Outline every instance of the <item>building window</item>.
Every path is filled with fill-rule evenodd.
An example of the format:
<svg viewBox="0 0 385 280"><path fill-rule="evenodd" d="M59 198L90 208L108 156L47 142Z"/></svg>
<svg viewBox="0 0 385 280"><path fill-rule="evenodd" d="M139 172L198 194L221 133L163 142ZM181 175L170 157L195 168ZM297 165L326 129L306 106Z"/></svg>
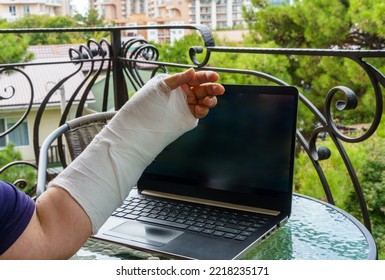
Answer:
<svg viewBox="0 0 385 280"><path fill-rule="evenodd" d="M12 16L16 16L16 6L9 6L9 12Z"/></svg>
<svg viewBox="0 0 385 280"><path fill-rule="evenodd" d="M23 11L24 15L29 15L30 13L30 6L28 5L24 5L23 7Z"/></svg>
<svg viewBox="0 0 385 280"><path fill-rule="evenodd" d="M11 142L16 146L27 146L29 145L29 141L28 128L27 122L22 122L17 128L5 136L0 139L0 147L4 147L10 142ZM0 119L0 132L3 132L15 125L18 120L16 119Z"/></svg>

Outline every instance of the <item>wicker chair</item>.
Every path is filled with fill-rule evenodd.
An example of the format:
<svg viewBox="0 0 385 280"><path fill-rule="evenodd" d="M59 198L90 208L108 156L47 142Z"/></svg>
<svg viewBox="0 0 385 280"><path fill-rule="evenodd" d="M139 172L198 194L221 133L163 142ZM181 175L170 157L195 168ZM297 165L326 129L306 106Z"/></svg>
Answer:
<svg viewBox="0 0 385 280"><path fill-rule="evenodd" d="M75 159L88 145L114 115L117 112L103 112L84 116L71 120L59 127L48 136L43 143L40 149L38 168L38 177L36 193L37 197L43 193L46 188L48 156L48 150L52 143L61 136L65 136L71 160Z"/></svg>

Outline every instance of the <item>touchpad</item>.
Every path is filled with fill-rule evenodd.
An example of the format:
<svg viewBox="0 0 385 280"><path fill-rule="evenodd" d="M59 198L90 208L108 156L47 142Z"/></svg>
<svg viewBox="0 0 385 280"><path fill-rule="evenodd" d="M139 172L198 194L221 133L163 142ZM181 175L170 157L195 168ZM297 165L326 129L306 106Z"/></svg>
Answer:
<svg viewBox="0 0 385 280"><path fill-rule="evenodd" d="M138 242L160 247L161 246L169 242L183 233L183 232L175 230L157 227L150 225L136 222L128 221L119 225L104 233L106 235L117 237L124 239Z"/></svg>

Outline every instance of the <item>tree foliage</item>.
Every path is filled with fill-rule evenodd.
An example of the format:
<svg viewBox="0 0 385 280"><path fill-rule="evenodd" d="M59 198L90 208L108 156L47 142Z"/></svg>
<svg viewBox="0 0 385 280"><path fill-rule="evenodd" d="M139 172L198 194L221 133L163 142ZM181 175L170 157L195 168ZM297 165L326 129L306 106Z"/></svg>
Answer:
<svg viewBox="0 0 385 280"><path fill-rule="evenodd" d="M0 59L0 63L7 63L26 62L32 58L32 54L27 52L28 45L66 44L71 43L83 43L89 38L101 39L107 37L109 33L103 32L57 32L49 33L37 32L18 34L16 33L0 34L0 46L1 50ZM90 9L86 15L87 16L77 15L73 17L61 16L48 17L43 15L27 15L20 19L12 22L7 22L4 20L0 22L0 29L9 29L56 28L98 27L103 25L104 20L95 9Z"/></svg>
<svg viewBox="0 0 385 280"><path fill-rule="evenodd" d="M385 28L383 15L385 11L385 4L372 0L308 0L294 1L294 5L283 5L277 6L269 5L268 0L252 0L253 9L244 9L245 20L248 23L250 34L247 42L253 46L266 46L290 48L355 49L377 49L385 47ZM355 62L349 59L336 57L303 56L287 55L288 65L272 67L275 71L268 73L280 77L290 76L287 81L301 89L307 98L322 111L326 94L335 86L343 85L352 89L358 97L359 103L354 113L342 114L337 118L344 124L361 123L371 122L373 118L372 107L374 97L372 85L370 79L362 68ZM383 73L385 69L384 62L377 59L367 59L369 63L373 65ZM275 65L274 56L266 57L268 65ZM312 120L306 130L311 131ZM261 71L266 71L260 67Z"/></svg>
<svg viewBox="0 0 385 280"><path fill-rule="evenodd" d="M12 22L8 24L8 28L14 29L15 28L21 29L36 28L61 28L66 27L70 28L78 26L77 25L75 20L71 18L62 16L52 17L48 17L41 15L27 15L22 18L16 21ZM39 32L34 33L30 33L22 35L28 40L29 45L36 45L57 44L70 43L73 39L73 35L68 34L60 32L45 33Z"/></svg>
<svg viewBox="0 0 385 280"><path fill-rule="evenodd" d="M84 25L90 27L99 27L104 25L104 18L100 15L99 14L97 10L90 8L84 17L82 14L76 14L74 17L74 19L78 21L79 24Z"/></svg>
<svg viewBox="0 0 385 280"><path fill-rule="evenodd" d="M32 58L32 54L26 52L28 45L28 41L22 36L15 34L10 33L6 34L0 34L0 50L1 48L0 56L0 63L16 63L22 61L27 61ZM7 25L5 21L1 21L0 24L0 28L6 28Z"/></svg>
<svg viewBox="0 0 385 280"><path fill-rule="evenodd" d="M337 1L331 0L295 0L294 5L268 6L268 0L252 0L253 9L244 9L244 15L254 39L262 41L274 41L278 45L284 47L299 47L328 48L337 46L341 48L349 48L353 46L369 49L377 49L385 47L384 42L385 28L383 14L385 10L385 4L380 1L372 0L341 0Z"/></svg>

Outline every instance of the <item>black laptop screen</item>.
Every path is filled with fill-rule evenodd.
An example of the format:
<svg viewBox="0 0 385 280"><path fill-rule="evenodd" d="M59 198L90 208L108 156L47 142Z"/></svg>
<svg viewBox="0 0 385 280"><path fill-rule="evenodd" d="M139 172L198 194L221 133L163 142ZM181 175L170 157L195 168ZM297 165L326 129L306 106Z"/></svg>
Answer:
<svg viewBox="0 0 385 280"><path fill-rule="evenodd" d="M153 188L158 191L177 191L181 195L196 195L200 197L203 192L214 197L223 195L228 200L232 200L232 194L237 193L243 194L245 198L255 197L261 194L282 193L291 195L297 104L297 91L292 87L266 86L235 86L225 85L226 92L223 96L218 97L218 105L209 112L208 116L200 120L197 127L182 136L166 148L145 171L138 183L139 188Z"/></svg>

